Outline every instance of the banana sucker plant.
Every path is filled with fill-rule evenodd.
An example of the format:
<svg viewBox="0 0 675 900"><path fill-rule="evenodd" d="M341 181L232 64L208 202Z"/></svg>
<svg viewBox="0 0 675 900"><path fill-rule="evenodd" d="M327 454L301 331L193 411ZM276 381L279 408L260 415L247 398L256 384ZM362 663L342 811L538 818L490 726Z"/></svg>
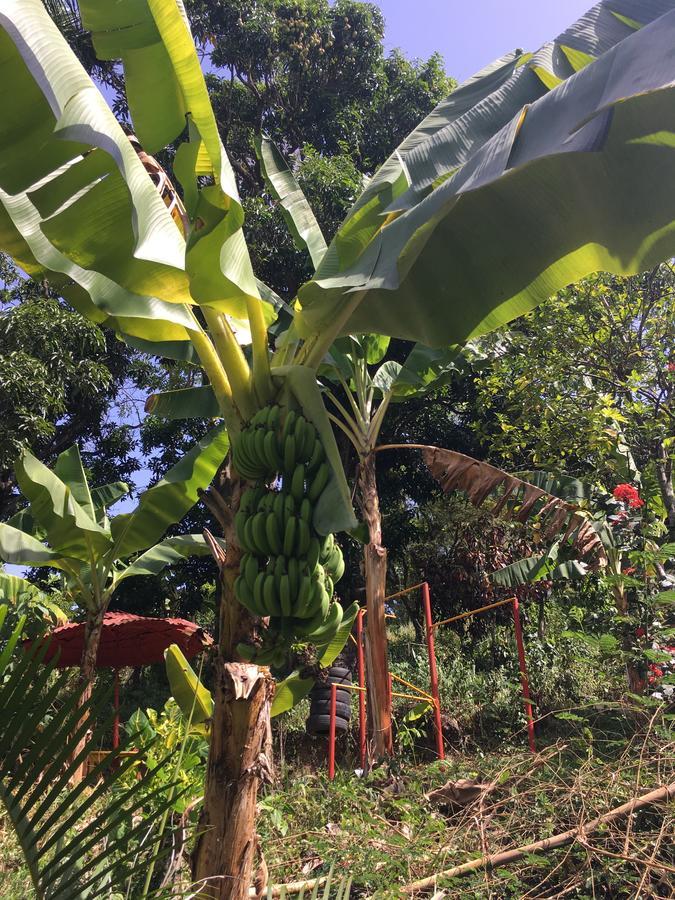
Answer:
<svg viewBox="0 0 675 900"><path fill-rule="evenodd" d="M204 897L245 897L250 883L257 787L266 770L264 750L273 685L267 668L245 663L243 654L276 652L297 637L306 645L299 592L325 616L317 628L338 615L328 593L341 565L328 536L356 525L347 485L315 374L340 335L373 333L413 339L431 347L462 343L521 315L570 282L599 269L625 274L648 268L674 252L675 220L664 185L675 175L675 117L673 112L675 0L605 0L562 35L533 55L516 50L477 74L437 107L374 175L328 247L314 246L319 262L315 276L299 290L291 321L270 355L267 328L276 315L271 293L255 279L242 230L243 214L231 166L223 146L181 0L135 0L125 4L81 0L79 10L101 60L121 60L136 144L129 139L38 0L6 0L0 11L0 64L7 90L0 130L0 245L27 273L50 282L74 307L137 347L160 356L199 361L208 380L208 396L198 395L224 419L234 452L220 475L220 500L227 549L222 562L222 603L211 744L201 833L193 865ZM174 174L180 185L185 213L176 216L177 198L165 192L170 210L149 176L152 154L174 143ZM289 549L299 565L276 564L291 519ZM198 401L183 394L175 404Z"/></svg>
<svg viewBox="0 0 675 900"><path fill-rule="evenodd" d="M198 499L198 491L209 484L221 463L228 446L227 432L220 425L194 447L156 484L141 494L137 507L131 512L109 517L107 508L128 493L128 486L120 481L96 488L90 486L76 444L59 455L52 471L26 450L16 462L17 481L27 505L5 523L0 523L0 561L16 565L57 569L62 577L62 596L71 606L86 614L85 645L80 669L82 686L87 691L93 680L104 615L117 588L128 577L159 574L165 567L191 556L210 554L210 547L202 535L185 535L161 539L168 527L180 521ZM3 585L17 585L3 580L0 584L0 605Z"/></svg>

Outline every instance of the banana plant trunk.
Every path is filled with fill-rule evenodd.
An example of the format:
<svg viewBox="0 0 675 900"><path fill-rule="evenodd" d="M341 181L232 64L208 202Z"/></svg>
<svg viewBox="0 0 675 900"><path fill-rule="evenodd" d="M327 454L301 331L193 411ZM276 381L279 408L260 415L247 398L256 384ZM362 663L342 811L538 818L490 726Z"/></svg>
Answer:
<svg viewBox="0 0 675 900"><path fill-rule="evenodd" d="M108 604L101 606L94 610L88 610L86 618L83 653L80 668L79 679L81 691L79 702L80 706L84 705L91 696L96 670L96 661L103 628L104 615ZM85 775L85 764L81 763L73 776L73 783L79 783ZM85 748L87 740L86 735L77 743L73 756L78 756Z"/></svg>
<svg viewBox="0 0 675 900"><path fill-rule="evenodd" d="M364 519L369 528L369 541L364 550L364 570L366 586L367 611L366 648L368 702L373 739L373 748L376 759L391 755L393 751L391 695L385 613L385 604L387 561L386 549L382 544L381 518L376 478L375 454L371 453L360 460L359 473L359 500Z"/></svg>
<svg viewBox="0 0 675 900"><path fill-rule="evenodd" d="M221 484L219 505L223 513L221 518L227 551L216 556L221 576L220 635L214 674L214 711L204 796L204 805L199 827L199 836L193 855L193 877L198 887L198 897L210 900L243 900L248 897L257 843L256 826L256 809L258 789L262 781L271 779L270 736L270 709L274 691L274 682L268 669L237 661L236 645L254 634L255 622L238 602L234 592L234 582L238 574L241 551L237 544L233 521L244 484L234 476Z"/></svg>

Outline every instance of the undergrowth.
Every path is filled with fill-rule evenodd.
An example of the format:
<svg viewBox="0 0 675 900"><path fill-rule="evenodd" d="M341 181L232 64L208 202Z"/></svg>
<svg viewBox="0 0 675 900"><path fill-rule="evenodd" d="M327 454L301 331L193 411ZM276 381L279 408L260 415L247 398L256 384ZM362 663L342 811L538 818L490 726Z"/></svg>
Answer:
<svg viewBox="0 0 675 900"><path fill-rule="evenodd" d="M321 875L331 863L354 877L353 897L398 898L404 885L478 857L521 846L581 825L625 802L675 780L675 747L672 723L663 706L654 709L630 708L612 704L555 716L559 737L536 756L509 746L488 753L459 751L445 761L414 765L402 758L361 778L355 776L353 758L344 759L333 783L310 767L286 767L278 783L261 798L261 840L273 884ZM601 828L559 850L527 855L523 861L489 872L482 870L461 878L437 880L436 889L447 898L586 898L592 900L675 896L675 807L661 804ZM488 788L469 806L452 808L428 796L430 792L458 779L469 779Z"/></svg>

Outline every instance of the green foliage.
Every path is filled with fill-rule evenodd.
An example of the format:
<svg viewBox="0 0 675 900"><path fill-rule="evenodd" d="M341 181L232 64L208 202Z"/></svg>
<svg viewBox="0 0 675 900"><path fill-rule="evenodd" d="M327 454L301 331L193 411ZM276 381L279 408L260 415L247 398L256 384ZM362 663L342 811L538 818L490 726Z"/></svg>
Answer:
<svg viewBox="0 0 675 900"><path fill-rule="evenodd" d="M0 558L9 563L59 568L64 576L63 590L69 601L90 613L105 611L112 595L120 582L130 576L156 574L168 565L192 555L207 555L210 551L202 535L168 539L148 550L126 567L119 563L153 544L169 526L179 521L197 500L199 490L208 486L228 447L227 437L222 428L216 428L166 474L164 478L144 492L136 509L108 520L105 503L116 500L122 490L119 485L108 485L102 490L92 492L76 445L60 454L52 472L26 450L16 465L20 485L29 505L16 520L17 525L0 523Z"/></svg>
<svg viewBox="0 0 675 900"><path fill-rule="evenodd" d="M514 323L509 329L481 340L477 351L488 356L489 366L477 381L476 433L490 445L492 457L515 469L535 467L584 478L596 474L610 489L619 482L631 482L636 472L628 470L627 450L641 471L654 460L655 442L666 440L672 429L671 407L675 381L667 368L675 345L675 298L672 271L665 265L646 276L624 279L603 275L593 277L559 294L534 312Z"/></svg>
<svg viewBox="0 0 675 900"><path fill-rule="evenodd" d="M159 758L153 771L123 787L123 779L133 760L122 755L128 748L127 741L75 785L69 781L89 752L89 746L97 746L108 726L109 697L98 689L81 707L79 692L67 689L68 674L53 675L51 666L40 666L42 652L10 652L21 630L9 635L3 629L6 607L0 607L0 631L6 642L0 662L0 797L9 823L21 847L35 894L39 898L67 898L72 900L113 895L114 890L126 890L141 859L146 865L152 858L142 844L154 822L144 807L145 796L153 797L155 810L164 811L167 801L159 776L164 774L165 761ZM116 802L98 808L99 798L117 789ZM88 728L92 732L83 750L79 743Z"/></svg>

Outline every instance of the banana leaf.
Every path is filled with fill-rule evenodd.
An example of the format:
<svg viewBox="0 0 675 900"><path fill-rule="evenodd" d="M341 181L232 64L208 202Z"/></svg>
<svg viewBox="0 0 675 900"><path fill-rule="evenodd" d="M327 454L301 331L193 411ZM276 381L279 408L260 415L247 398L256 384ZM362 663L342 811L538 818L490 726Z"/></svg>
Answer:
<svg viewBox="0 0 675 900"><path fill-rule="evenodd" d="M38 0L7 0L0 15L1 74L13 90L7 92L1 135L4 150L0 168L0 245L29 275L46 278L83 313L120 331L150 340L186 340L195 320L183 304L190 301L188 283L183 264L185 250L183 238L133 148L103 98Z"/></svg>
<svg viewBox="0 0 675 900"><path fill-rule="evenodd" d="M675 0L604 0L563 34L532 56L516 51L493 64L460 87L409 136L373 178L330 245L314 278L301 289L298 327L305 336L323 333L340 314L343 333L376 332L416 340L433 347L465 342L528 311L567 284L599 269L625 275L652 267L675 251L675 222L664 185L675 179L675 59L671 53L675 35ZM349 317L341 312L350 300L355 306ZM626 17L643 26L636 32Z"/></svg>
<svg viewBox="0 0 675 900"><path fill-rule="evenodd" d="M208 722L213 714L214 705L211 693L201 682L178 646L173 644L165 652L165 665L172 695L179 707L183 716L191 721L193 725L198 725Z"/></svg>
<svg viewBox="0 0 675 900"><path fill-rule="evenodd" d="M145 409L149 414L168 419L214 418L219 416L220 412L218 402L210 385L173 390L163 392L149 396L146 402Z"/></svg>
<svg viewBox="0 0 675 900"><path fill-rule="evenodd" d="M543 580L557 581L562 580L576 580L586 577L589 572L588 564L575 560L558 563L550 558L548 554L544 554L521 559L490 574L490 580L498 586L511 589L527 584L531 584Z"/></svg>
<svg viewBox="0 0 675 900"><path fill-rule="evenodd" d="M99 525L77 501L70 485L66 483L29 452L25 450L15 464L16 478L22 493L29 501L32 517L44 530L51 548L61 555L90 563L93 554L102 554L112 547L111 535ZM88 488L82 486L87 483L78 457L72 454L60 459L60 469L65 475L75 477L75 491L87 504L87 509L94 513Z"/></svg>
<svg viewBox="0 0 675 900"><path fill-rule="evenodd" d="M166 538L139 556L125 569L118 576L118 583L128 577L152 575L157 575L167 567L194 556L208 556L211 552L210 545L206 543L204 536L197 534Z"/></svg>
<svg viewBox="0 0 675 900"><path fill-rule="evenodd" d="M315 269L319 266L327 248L326 243L313 211L286 161L273 141L265 136L257 136L254 143L262 175L271 194L279 203L284 218L298 248L308 252Z"/></svg>
<svg viewBox="0 0 675 900"><path fill-rule="evenodd" d="M199 491L207 488L227 455L229 448L229 437L223 425L213 429L200 441L156 484L145 491L140 497L137 508L132 513L117 515L111 522L111 531L114 538L117 558L124 558L150 547L161 538L169 526L178 523L198 500Z"/></svg>

